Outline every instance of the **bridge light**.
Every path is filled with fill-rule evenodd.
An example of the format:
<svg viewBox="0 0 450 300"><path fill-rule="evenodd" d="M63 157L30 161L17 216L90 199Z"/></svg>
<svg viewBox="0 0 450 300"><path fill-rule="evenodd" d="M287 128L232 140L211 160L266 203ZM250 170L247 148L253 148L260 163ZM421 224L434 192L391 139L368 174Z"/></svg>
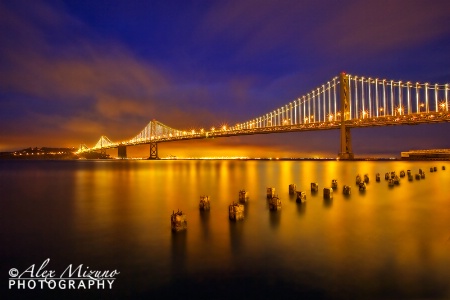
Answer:
<svg viewBox="0 0 450 300"><path fill-rule="evenodd" d="M362 113L362 117L363 119L366 118L367 114L368 116L368 112L365 110L360 113Z"/></svg>
<svg viewBox="0 0 450 300"><path fill-rule="evenodd" d="M227 130L227 126L225 125L223 125L222 128L223 131L226 131Z"/></svg>
<svg viewBox="0 0 450 300"><path fill-rule="evenodd" d="M446 102L442 102L444 101L440 102L439 107L440 110L443 111L444 111L446 106Z"/></svg>

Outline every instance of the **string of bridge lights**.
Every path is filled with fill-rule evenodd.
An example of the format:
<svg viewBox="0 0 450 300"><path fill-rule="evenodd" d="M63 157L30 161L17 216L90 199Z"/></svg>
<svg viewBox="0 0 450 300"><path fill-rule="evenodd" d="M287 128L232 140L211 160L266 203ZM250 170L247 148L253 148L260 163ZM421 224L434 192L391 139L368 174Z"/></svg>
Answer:
<svg viewBox="0 0 450 300"><path fill-rule="evenodd" d="M103 135L92 149L99 149L107 147L115 147L121 145L131 145L168 140L195 138L224 135L259 129L263 130L273 128L288 128L293 126L334 124L341 121L340 98L340 82L339 77L335 77L326 83L312 90L308 93L268 113L230 127L224 124L217 128L212 126L209 130L202 129L180 130L174 129L155 120L151 121L132 139L117 143L111 141ZM363 121L367 119L375 119L379 120L388 117L411 116L424 114L448 112L449 99L449 84L443 84L415 83L382 79L345 74L348 84L349 110L345 117L345 121ZM90 150L85 145L85 151Z"/></svg>
<svg viewBox="0 0 450 300"><path fill-rule="evenodd" d="M366 77L360 77L347 74L349 85L350 113L346 120L360 119L401 115L448 111L449 84L414 83ZM235 129L247 129L271 126L296 125L317 122L327 122L340 121L341 114L337 107L340 102L337 95L339 91L340 79L336 77L331 80L299 98L268 113L236 125Z"/></svg>

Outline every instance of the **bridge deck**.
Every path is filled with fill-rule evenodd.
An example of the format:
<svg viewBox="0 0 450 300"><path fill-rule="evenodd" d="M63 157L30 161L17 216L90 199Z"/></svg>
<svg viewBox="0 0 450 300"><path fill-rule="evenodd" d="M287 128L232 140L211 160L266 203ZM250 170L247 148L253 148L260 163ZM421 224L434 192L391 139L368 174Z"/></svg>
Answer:
<svg viewBox="0 0 450 300"><path fill-rule="evenodd" d="M275 126L256 128L232 130L218 130L193 133L187 133L184 135L171 137L167 136L158 137L151 139L144 139L140 141L121 143L114 143L98 148L83 149L79 152L86 152L104 149L112 149L121 146L132 146L149 144L190 140L248 135L279 133L339 129L342 123L339 120L334 122L318 122L302 124ZM345 122L346 127L352 128L375 127L405 125L416 125L428 123L437 123L450 122L450 112L431 112L429 113L411 114L395 116L386 116L370 118L358 119L349 120Z"/></svg>

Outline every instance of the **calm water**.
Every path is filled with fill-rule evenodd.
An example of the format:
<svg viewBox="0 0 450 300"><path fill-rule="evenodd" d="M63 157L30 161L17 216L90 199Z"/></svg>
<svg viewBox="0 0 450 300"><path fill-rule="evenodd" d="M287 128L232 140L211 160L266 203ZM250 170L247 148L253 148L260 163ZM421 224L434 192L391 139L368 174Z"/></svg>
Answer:
<svg viewBox="0 0 450 300"><path fill-rule="evenodd" d="M250 161L0 161L1 284L7 294L16 298L45 296L108 297L194 298L320 298L450 298L450 162L344 162ZM7 289L10 268L24 270L33 264L40 265L47 257L51 260L48 268L60 272L70 264L89 266L92 270L120 270L112 290L65 291L47 290L20 291ZM400 185L390 189L384 179L384 172L410 169L417 174L419 167L426 171L426 179L410 182L403 178ZM249 192L250 199L245 209L245 220L237 223L228 221L228 204L238 199L238 191L243 188ZM184 233L171 234L170 214L178 208L187 214L188 230ZM339 187L331 201L324 200L321 192L314 195L308 190L312 181L318 182L320 188L331 185L331 179L338 179ZM275 187L283 205L280 212L269 212L265 194L266 187ZM306 191L308 201L300 206L288 193L289 183L297 183L297 189ZM371 180L363 194L355 186L355 175L368 173ZM212 211L201 214L198 209L199 195L210 195ZM344 183L352 186L352 194L348 198L341 193ZM381 183L374 182L377 171L382 174ZM438 172L429 173L430 166L438 166Z"/></svg>

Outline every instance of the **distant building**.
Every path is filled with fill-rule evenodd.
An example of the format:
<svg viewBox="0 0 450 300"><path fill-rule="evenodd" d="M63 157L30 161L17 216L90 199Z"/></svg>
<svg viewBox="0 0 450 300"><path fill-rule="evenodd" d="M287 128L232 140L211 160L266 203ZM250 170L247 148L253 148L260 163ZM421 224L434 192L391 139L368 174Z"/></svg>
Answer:
<svg viewBox="0 0 450 300"><path fill-rule="evenodd" d="M401 152L401 159L408 160L450 160L450 149L432 149L428 150L411 150L407 152Z"/></svg>

